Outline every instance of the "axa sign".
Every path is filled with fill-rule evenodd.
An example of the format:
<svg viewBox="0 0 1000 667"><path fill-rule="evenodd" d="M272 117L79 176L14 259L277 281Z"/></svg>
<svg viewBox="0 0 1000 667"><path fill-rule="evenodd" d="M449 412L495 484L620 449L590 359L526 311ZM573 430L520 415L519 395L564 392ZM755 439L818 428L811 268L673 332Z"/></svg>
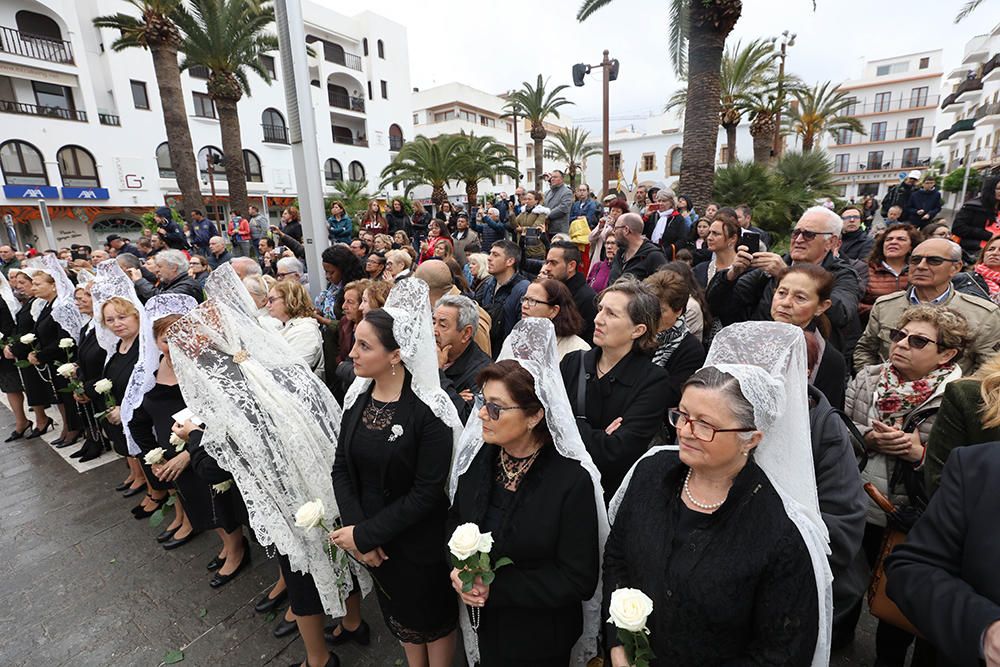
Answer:
<svg viewBox="0 0 1000 667"><path fill-rule="evenodd" d="M62 195L63 199L94 200L105 200L109 199L109 193L107 188L90 188L62 187Z"/></svg>
<svg viewBox="0 0 1000 667"><path fill-rule="evenodd" d="M3 185L3 192L5 197L13 199L46 199L59 198L58 189L52 186L34 185Z"/></svg>

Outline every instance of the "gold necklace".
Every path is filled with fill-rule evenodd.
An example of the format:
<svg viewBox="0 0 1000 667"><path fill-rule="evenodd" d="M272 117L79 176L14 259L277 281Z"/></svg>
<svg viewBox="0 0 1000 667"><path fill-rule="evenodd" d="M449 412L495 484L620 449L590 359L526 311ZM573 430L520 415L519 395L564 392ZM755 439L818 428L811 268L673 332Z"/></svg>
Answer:
<svg viewBox="0 0 1000 667"><path fill-rule="evenodd" d="M513 482L517 475L527 470L538 455L541 449L539 446L530 456L523 459L517 459L511 455L507 454L505 450L501 450L500 462L502 471L507 479L508 484ZM514 471L508 469L505 457L508 457L516 461Z"/></svg>

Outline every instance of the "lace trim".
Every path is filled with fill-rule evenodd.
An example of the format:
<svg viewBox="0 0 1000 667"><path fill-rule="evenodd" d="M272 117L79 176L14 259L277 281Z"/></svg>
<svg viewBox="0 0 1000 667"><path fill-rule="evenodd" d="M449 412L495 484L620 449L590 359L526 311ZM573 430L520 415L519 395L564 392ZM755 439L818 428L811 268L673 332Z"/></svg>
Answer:
<svg viewBox="0 0 1000 667"><path fill-rule="evenodd" d="M541 451L541 447L528 457L514 457L501 448L497 461L497 468L496 481L504 486L507 491L515 492Z"/></svg>
<svg viewBox="0 0 1000 667"><path fill-rule="evenodd" d="M396 402L389 402L383 403L379 407L375 398L371 398L365 408L362 414L362 422L370 431L383 431L392 424L395 417L396 409Z"/></svg>
<svg viewBox="0 0 1000 667"><path fill-rule="evenodd" d="M408 629L392 616L386 615L385 620L390 633L398 640L406 643L417 644L421 644L430 643L445 637L455 630L455 625L451 624L447 627L427 632L421 632Z"/></svg>

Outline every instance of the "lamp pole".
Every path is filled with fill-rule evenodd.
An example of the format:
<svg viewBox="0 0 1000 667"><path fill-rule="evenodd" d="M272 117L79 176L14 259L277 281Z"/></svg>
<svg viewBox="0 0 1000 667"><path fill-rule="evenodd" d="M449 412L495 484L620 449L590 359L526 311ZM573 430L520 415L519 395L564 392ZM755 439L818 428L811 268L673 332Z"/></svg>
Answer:
<svg viewBox="0 0 1000 667"><path fill-rule="evenodd" d="M510 114L513 118L513 130L514 146L515 168L517 172L515 178L515 188L520 187L520 166L518 142L518 130L520 106L515 102L511 104L511 110Z"/></svg>
<svg viewBox="0 0 1000 667"><path fill-rule="evenodd" d="M210 151L207 156L206 160L207 164L207 170L211 196L212 206L212 219L215 223L217 233L221 234L221 226L218 217L218 202L214 179L215 167L220 161L218 155Z"/></svg>
<svg viewBox="0 0 1000 667"><path fill-rule="evenodd" d="M617 79L619 68L619 60L609 58L609 51L604 49L602 62L597 65L577 64L573 66L573 81L576 86L584 86L584 76L593 69L598 67L602 68L602 88L603 98L602 121L602 146L603 154L602 177L602 196L607 195L609 186L610 176L609 108L610 82Z"/></svg>
<svg viewBox="0 0 1000 667"><path fill-rule="evenodd" d="M775 160L779 158L783 152L784 144L780 126L782 110L784 99L784 91L783 84L787 47L794 46L795 42L796 34L785 30L782 34L780 45L779 58L780 59L778 76L777 99L775 121L775 131L772 152Z"/></svg>

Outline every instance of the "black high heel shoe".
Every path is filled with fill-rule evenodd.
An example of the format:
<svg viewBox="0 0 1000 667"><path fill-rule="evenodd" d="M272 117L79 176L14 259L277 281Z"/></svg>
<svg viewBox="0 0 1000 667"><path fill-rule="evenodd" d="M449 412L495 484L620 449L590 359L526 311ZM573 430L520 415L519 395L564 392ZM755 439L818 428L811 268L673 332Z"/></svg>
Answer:
<svg viewBox="0 0 1000 667"><path fill-rule="evenodd" d="M29 421L27 426L21 431L14 430L4 441L5 443L9 443L26 437L29 432L33 429L33 424Z"/></svg>
<svg viewBox="0 0 1000 667"><path fill-rule="evenodd" d="M26 439L34 439L39 437L43 435L51 430L54 424L54 420L50 418L44 428L40 429L37 427L33 428L30 433L26 437Z"/></svg>
<svg viewBox="0 0 1000 667"><path fill-rule="evenodd" d="M79 459L81 463L95 459L101 456L104 452L104 450L100 443L90 440L84 446L83 453Z"/></svg>
<svg viewBox="0 0 1000 667"><path fill-rule="evenodd" d="M58 444L54 444L55 449L62 449L73 445L79 441L82 435L78 432L69 440L64 440Z"/></svg>
<svg viewBox="0 0 1000 667"><path fill-rule="evenodd" d="M246 568L250 563L251 559L251 555L249 550L247 541L244 538L244 554L240 563L234 571L227 575L221 574L217 570L209 584L213 589L223 586L240 574L242 570Z"/></svg>
<svg viewBox="0 0 1000 667"><path fill-rule="evenodd" d="M154 500L156 506L151 510L147 510L143 508L142 503L133 508L132 513L135 519L139 520L147 518L151 516L164 505L169 497L169 495L165 495L161 500L154 499L151 495L147 494L147 498Z"/></svg>
<svg viewBox="0 0 1000 667"><path fill-rule="evenodd" d="M261 598L255 605L255 612L264 614L276 610L281 607L287 598L287 588L274 597L269 597L270 591Z"/></svg>

